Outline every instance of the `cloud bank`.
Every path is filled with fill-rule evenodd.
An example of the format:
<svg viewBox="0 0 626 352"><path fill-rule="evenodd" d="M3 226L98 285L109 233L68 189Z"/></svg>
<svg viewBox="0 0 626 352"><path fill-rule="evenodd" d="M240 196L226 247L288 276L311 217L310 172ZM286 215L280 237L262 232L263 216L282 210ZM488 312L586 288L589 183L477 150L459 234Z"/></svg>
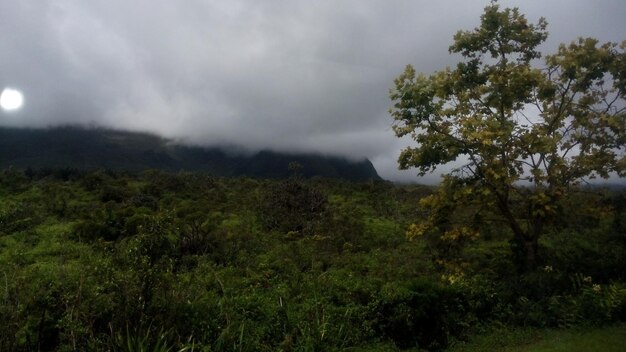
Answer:
<svg viewBox="0 0 626 352"><path fill-rule="evenodd" d="M154 132L164 136L202 145L236 145L242 148L316 152L371 159L383 178L401 181L415 180L416 171L397 172L396 161L399 150L411 142L395 138L391 129L388 93L394 79L409 62L419 71L429 73L454 64L459 59L449 55L447 49L456 30L475 28L486 2L452 1L430 2L401 0L392 2L379 0L315 1L168 1L164 0L54 1L3 1L0 5L0 86L19 87L25 94L25 106L17 113L0 113L0 125L41 127L61 124L78 123ZM554 51L559 42L568 42L579 36L592 36L604 41L622 41L626 31L626 11L622 1L532 1L502 1L502 6L518 6L533 23L542 15L547 18L551 35L545 46L545 52ZM421 182L439 178L438 173Z"/></svg>

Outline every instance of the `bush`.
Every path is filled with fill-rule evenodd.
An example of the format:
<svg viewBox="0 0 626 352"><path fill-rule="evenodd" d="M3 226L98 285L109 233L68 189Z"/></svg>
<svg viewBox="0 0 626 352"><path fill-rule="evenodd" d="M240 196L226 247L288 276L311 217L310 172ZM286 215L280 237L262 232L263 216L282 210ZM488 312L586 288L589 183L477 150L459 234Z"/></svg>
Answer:
<svg viewBox="0 0 626 352"><path fill-rule="evenodd" d="M458 291L455 286L445 286L429 280L416 280L405 286L397 283L383 287L380 294L372 308L377 320L376 329L384 336L389 337L399 348L417 347L432 350L441 350L447 347L451 337L459 337L466 327L467 311L467 303L462 292Z"/></svg>
<svg viewBox="0 0 626 352"><path fill-rule="evenodd" d="M322 219L327 208L327 199L322 193L298 180L290 179L291 180L277 182L266 191L261 206L261 218L264 225L271 230L276 230L285 233L290 232L294 232L305 235L311 235L313 232L314 225Z"/></svg>

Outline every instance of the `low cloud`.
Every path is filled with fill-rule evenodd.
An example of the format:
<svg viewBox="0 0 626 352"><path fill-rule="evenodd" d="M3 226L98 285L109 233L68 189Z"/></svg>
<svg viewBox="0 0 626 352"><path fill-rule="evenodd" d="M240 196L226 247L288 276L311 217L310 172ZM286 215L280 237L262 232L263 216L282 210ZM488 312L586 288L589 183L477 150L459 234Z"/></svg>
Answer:
<svg viewBox="0 0 626 352"><path fill-rule="evenodd" d="M248 149L270 149L284 151L308 151L371 159L383 177L401 181L416 180L416 171L396 171L396 159L400 149L411 142L396 139L390 127L388 91L395 77L411 62L419 71L430 73L458 60L446 51L456 30L475 28L485 5L473 2L359 1L230 1L226 2L193 0L181 2L154 0L92 2L63 0L51 2L25 0L1 2L0 11L0 85L19 87L24 92L26 104L18 114L0 114L0 125L41 127L71 123L81 123L152 132L200 145L235 145ZM582 1L502 1L503 6L518 6L534 22L541 16L547 17L552 35L547 50L554 49L559 42L571 40L580 35L594 36L603 41L619 41L626 30L624 5L619 1L588 2ZM436 174L424 180L432 182L438 178Z"/></svg>

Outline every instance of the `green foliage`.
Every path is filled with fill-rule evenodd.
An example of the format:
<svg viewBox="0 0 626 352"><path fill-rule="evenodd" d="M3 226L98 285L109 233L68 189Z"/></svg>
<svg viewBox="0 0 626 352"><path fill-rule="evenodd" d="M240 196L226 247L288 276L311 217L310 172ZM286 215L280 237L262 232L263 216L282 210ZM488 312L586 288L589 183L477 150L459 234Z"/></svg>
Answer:
<svg viewBox="0 0 626 352"><path fill-rule="evenodd" d="M548 71L537 70L529 61L540 57L535 47L545 39L545 22L531 25L515 10L501 10L493 4L487 8L479 29L457 34L451 50L466 56L466 62L428 78L410 68L396 81L396 134L413 134L421 146L403 152L401 166L419 166L424 173L449 160L465 156L470 163L444 179L444 187L401 186L383 182L353 183L299 177L308 171L293 164L294 177L286 181L212 177L201 173L170 173L155 171L133 174L99 170L86 173L71 169L3 170L0 179L0 351L80 351L84 350L135 351L229 351L440 350L490 328L598 326L626 320L626 250L624 232L626 203L623 190L579 189L572 181L593 172L601 176L624 168L610 151L623 146L623 112L610 109L600 116L593 111L607 94L624 92L624 54L613 45L582 39L547 59ZM535 255L536 270L515 271L514 252ZM518 115L532 101L545 112L526 126ZM535 187L524 187L516 182L526 177ZM615 78L600 85L602 72ZM581 154L567 156L575 143Z"/></svg>
<svg viewBox="0 0 626 352"><path fill-rule="evenodd" d="M430 281L415 281L406 286L398 283L384 285L375 305L374 310L377 318L376 327L382 334L395 342L400 348L415 347L425 348L429 350L440 350L446 347L450 336L458 336L466 319L464 297L457 292L454 286L447 286Z"/></svg>
<svg viewBox="0 0 626 352"><path fill-rule="evenodd" d="M543 330L523 328L512 329L500 327L484 335L479 336L466 343L458 343L448 351L455 352L522 352L526 351L539 352L579 352L596 351L621 352L626 342L626 326L620 324L613 326L600 328L564 330Z"/></svg>
<svg viewBox="0 0 626 352"><path fill-rule="evenodd" d="M0 234L9 234L15 232L27 230L37 223L37 217L32 208L28 204L11 202L5 202L0 205Z"/></svg>
<svg viewBox="0 0 626 352"><path fill-rule="evenodd" d="M135 175L99 171L57 178L53 169L43 178L16 173L0 174L0 304L0 351L56 350L275 351L443 349L453 341L466 338L485 325L554 326L598 325L626 319L623 272L618 269L626 266L615 223L622 214L620 193L584 191L564 197L557 210L574 218L551 227L541 244L546 254L545 269L516 276L507 242L508 236L490 222L475 220L475 203L439 203L456 208L451 217L433 218L442 229L452 229L451 221L476 221L474 227L482 235L473 239L449 241L433 230L408 241L404 230L420 216L427 217L417 205L439 196L428 187L370 183L356 184L336 181L294 179L287 181L212 178L202 174L149 172ZM583 216L574 209L578 203L592 204L595 211ZM268 218L285 227L268 228ZM21 182L20 187L9 186L7 179Z"/></svg>
<svg viewBox="0 0 626 352"><path fill-rule="evenodd" d="M547 38L546 21L542 18L533 25L516 9L501 9L495 2L485 8L480 26L470 31L458 31L449 52L462 54L463 60L454 68L448 68L428 76L418 73L409 65L395 81L395 88L389 93L394 105L390 112L395 121L394 130L398 137L410 136L418 145L401 151L398 164L404 169L416 167L422 175L455 160L463 163L446 176L442 186L448 189L435 195L425 208L433 214L419 226L419 233L427 230L443 232L455 230L440 228L437 218L448 216L459 202L480 204L499 216L492 221L504 221L512 234L512 248L522 271L533 270L537 265L538 238L545 233L545 225L557 217L557 204L571 188L585 178L608 177L612 173L622 176L626 175L625 149L626 143L626 92L623 69L626 61L625 48L614 43L599 44L596 39L582 38L568 45L561 45L555 55L546 56L544 68L538 68L534 61L542 56L537 47ZM458 233L467 233L467 223L454 224ZM523 187L522 182L528 182L533 187Z"/></svg>
<svg viewBox="0 0 626 352"><path fill-rule="evenodd" d="M292 232L305 235L311 235L316 224L323 216L327 206L327 201L324 195L310 186L297 179L291 179L279 182L269 189L265 195L262 204L261 216L266 227L271 230L276 230L285 233Z"/></svg>
<svg viewBox="0 0 626 352"><path fill-rule="evenodd" d="M117 352L170 352L175 350L170 346L168 339L168 333L162 330L154 331L155 329L150 326L146 328L135 328L131 331L128 327L124 333L118 332L113 335L111 346L111 350ZM182 348L176 351L180 352L188 350L188 348Z"/></svg>

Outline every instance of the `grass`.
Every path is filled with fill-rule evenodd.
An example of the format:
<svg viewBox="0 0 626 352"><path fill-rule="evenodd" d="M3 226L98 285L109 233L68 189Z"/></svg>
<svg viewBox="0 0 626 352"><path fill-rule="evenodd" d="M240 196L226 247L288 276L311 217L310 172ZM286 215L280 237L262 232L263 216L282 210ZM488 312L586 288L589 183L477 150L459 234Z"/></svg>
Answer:
<svg viewBox="0 0 626 352"><path fill-rule="evenodd" d="M589 329L553 330L520 329L511 331L505 329L493 332L487 335L479 336L467 343L458 344L450 349L451 352L477 352L481 351L488 352L584 352L591 351L614 352L622 352L626 350L626 323L608 327Z"/></svg>

